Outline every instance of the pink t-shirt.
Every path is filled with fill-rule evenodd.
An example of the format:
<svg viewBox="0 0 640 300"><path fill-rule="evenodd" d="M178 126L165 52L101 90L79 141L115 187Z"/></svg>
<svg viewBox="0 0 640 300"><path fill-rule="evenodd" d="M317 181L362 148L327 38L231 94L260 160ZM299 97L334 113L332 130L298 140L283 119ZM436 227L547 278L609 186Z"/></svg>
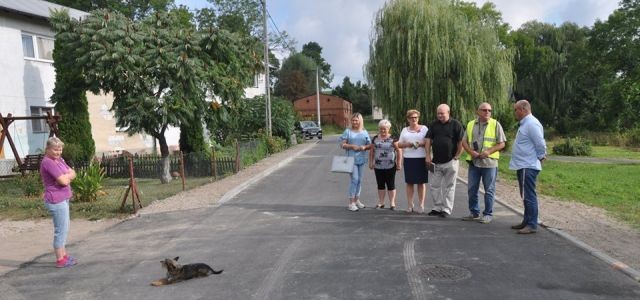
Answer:
<svg viewBox="0 0 640 300"><path fill-rule="evenodd" d="M70 185L64 186L57 183L56 178L66 173L70 168L62 158L54 160L45 155L40 166L40 172L44 186L44 201L53 204L55 204L71 198L72 194Z"/></svg>

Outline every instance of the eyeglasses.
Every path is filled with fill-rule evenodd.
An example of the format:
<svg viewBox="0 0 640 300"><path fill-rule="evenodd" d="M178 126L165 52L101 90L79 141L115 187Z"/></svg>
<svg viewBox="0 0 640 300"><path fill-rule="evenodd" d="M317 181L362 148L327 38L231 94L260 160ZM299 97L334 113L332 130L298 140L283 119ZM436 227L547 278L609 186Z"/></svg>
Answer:
<svg viewBox="0 0 640 300"><path fill-rule="evenodd" d="M492 109L479 109L480 111L485 112L492 112Z"/></svg>

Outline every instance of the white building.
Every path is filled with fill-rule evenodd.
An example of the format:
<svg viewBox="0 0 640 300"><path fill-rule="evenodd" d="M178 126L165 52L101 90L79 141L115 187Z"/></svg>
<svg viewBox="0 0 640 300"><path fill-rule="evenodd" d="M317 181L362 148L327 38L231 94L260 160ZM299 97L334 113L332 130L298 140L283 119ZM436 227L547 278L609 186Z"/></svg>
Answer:
<svg viewBox="0 0 640 300"><path fill-rule="evenodd" d="M49 101L53 93L55 81L55 74L52 55L54 44L54 34L48 22L50 10L61 9L67 9L70 15L75 18L83 16L85 12L38 0L0 0L0 65L0 69L3 74L0 84L0 113L5 117L9 114L16 116L42 115L51 110L53 106ZM48 129L46 124L42 119L32 121L16 121L8 127L9 131L20 156L43 151L48 135ZM9 143L5 141L0 158L14 158Z"/></svg>

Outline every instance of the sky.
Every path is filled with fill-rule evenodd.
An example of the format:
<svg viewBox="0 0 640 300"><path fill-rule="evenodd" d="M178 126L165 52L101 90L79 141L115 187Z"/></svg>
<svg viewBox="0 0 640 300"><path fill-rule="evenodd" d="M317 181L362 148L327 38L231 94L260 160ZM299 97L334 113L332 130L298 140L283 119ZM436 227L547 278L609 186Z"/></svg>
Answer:
<svg viewBox="0 0 640 300"><path fill-rule="evenodd" d="M268 32L285 31L297 41L296 47L299 51L304 44L314 40L323 48L322 55L331 66L334 77L331 87L341 84L344 77L349 76L352 82L364 81L363 66L368 61L370 37L374 17L387 0L266 0L269 13L274 21L269 23ZM568 21L583 26L592 26L597 19L604 21L618 6L618 0L492 0L496 7L502 14L503 20L515 30L527 21L534 20L559 25ZM184 4L193 9L200 9L211 5L205 0L176 0L176 4ZM466 0L482 6L488 0Z"/></svg>

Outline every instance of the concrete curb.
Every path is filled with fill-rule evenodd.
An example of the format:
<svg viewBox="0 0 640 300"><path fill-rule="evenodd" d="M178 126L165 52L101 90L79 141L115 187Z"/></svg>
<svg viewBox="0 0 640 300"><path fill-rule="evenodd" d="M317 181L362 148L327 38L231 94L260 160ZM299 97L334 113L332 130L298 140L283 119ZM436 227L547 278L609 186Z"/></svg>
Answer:
<svg viewBox="0 0 640 300"><path fill-rule="evenodd" d="M586 252L608 264L612 268L620 271L637 282L640 282L640 272L630 267L624 263L616 259L611 257L600 250L592 247L566 232L559 229L546 226L541 219L538 220L539 224L553 233L569 241ZM524 212L518 208L514 207L509 204L502 201L496 196L495 201L522 216ZM468 181L458 176L457 179L468 185ZM480 186L480 190L484 195L484 190Z"/></svg>
<svg viewBox="0 0 640 300"><path fill-rule="evenodd" d="M310 149L314 145L318 142L303 145L304 149L303 149L290 156L287 157L275 165L258 174L255 175L245 182L237 186L226 193L218 200L217 205L225 203L233 198L245 189L264 178L270 174L284 166L294 159Z"/></svg>

